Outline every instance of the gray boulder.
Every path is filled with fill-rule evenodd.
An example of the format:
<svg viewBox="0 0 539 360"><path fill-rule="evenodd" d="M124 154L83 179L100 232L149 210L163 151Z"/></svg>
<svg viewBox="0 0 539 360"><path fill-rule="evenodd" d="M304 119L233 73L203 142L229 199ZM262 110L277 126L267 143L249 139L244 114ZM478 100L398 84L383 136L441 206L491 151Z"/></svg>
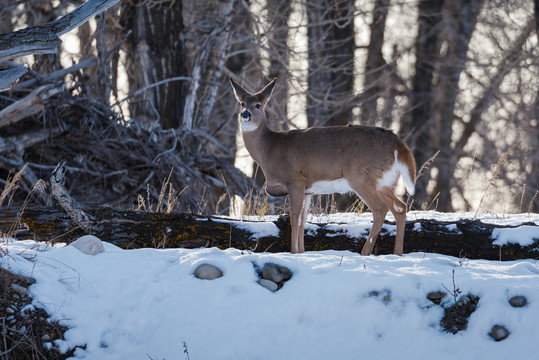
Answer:
<svg viewBox="0 0 539 360"><path fill-rule="evenodd" d="M195 277L200 279L209 280L213 280L219 278L223 276L223 272L217 267L213 265L209 264L202 264L195 269L194 274Z"/></svg>
<svg viewBox="0 0 539 360"><path fill-rule="evenodd" d="M93 235L85 235L80 237L69 245L88 255L95 255L101 253L105 251L101 240Z"/></svg>
<svg viewBox="0 0 539 360"><path fill-rule="evenodd" d="M276 292L279 288L279 286L274 282L270 280L264 279L260 279L256 282L260 285L273 292Z"/></svg>
<svg viewBox="0 0 539 360"><path fill-rule="evenodd" d="M281 286L285 282L289 280L292 276L291 270L286 267L277 264L271 263L266 263L263 268L261 272L261 278L264 279L269 280Z"/></svg>
<svg viewBox="0 0 539 360"><path fill-rule="evenodd" d="M498 342L503 340L508 337L510 333L508 329L505 326L501 325L494 325L489 334L494 340Z"/></svg>
<svg viewBox="0 0 539 360"><path fill-rule="evenodd" d="M525 307L527 304L527 298L523 296L514 296L510 299L509 300L510 305L516 308Z"/></svg>
<svg viewBox="0 0 539 360"><path fill-rule="evenodd" d="M440 304L442 300L446 295L446 293L442 291L435 291L427 294L427 298L431 301L436 304Z"/></svg>

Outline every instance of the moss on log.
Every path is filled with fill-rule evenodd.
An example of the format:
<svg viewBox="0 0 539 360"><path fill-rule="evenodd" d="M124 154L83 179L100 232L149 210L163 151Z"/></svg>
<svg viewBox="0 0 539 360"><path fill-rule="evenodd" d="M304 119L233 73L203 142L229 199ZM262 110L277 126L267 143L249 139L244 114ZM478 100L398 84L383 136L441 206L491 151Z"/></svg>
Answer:
<svg viewBox="0 0 539 360"><path fill-rule="evenodd" d="M83 209L100 224L99 230L92 234L102 239L125 249L148 247L159 248L177 248L218 247L222 249L231 247L251 251L286 252L290 250L290 222L288 216L281 216L274 222L276 235L261 235L253 232L247 222L220 217L201 216L185 213L164 214L115 209L108 207L88 207ZM478 220L463 219L456 222L444 222L426 219L407 222L404 247L405 252L422 252L437 253L459 257L488 259L493 260L513 260L527 258L539 258L539 239L529 246L522 246L515 244L500 246L493 245L492 230L502 227L484 223ZM15 236L20 239L34 239L38 241L70 242L85 234L60 207L27 206L23 211L17 207L4 207L0 212L0 231L4 234ZM324 224L312 224L317 230L308 232L305 236L305 246L308 251L333 250L347 250L359 252L367 237L366 233L356 238L350 236ZM375 254L392 254L395 236L384 229L379 236L375 250ZM537 226L531 222L525 225Z"/></svg>

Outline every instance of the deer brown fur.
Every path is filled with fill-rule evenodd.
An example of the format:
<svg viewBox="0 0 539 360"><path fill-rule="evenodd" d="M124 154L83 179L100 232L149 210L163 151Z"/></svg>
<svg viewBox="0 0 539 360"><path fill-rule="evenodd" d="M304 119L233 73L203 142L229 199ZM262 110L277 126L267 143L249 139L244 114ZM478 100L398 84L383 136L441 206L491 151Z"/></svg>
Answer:
<svg viewBox="0 0 539 360"><path fill-rule="evenodd" d="M282 132L272 131L268 126L264 108L271 96L276 78L260 91L254 94L250 93L231 79L230 81L236 98L241 105L239 120L245 145L250 155L261 167L266 178L266 192L271 196L290 196L290 215L292 231L291 242L291 253L304 253L304 226L312 195L354 191L366 204L373 213L373 226L361 253L370 256L388 210L395 216L397 231L394 250L395 254L402 255L406 212L406 205L397 198L394 191L398 177L402 176L408 193L413 195L416 176L416 167L414 157L406 144L392 131L377 127L351 125L345 126L320 127Z"/></svg>

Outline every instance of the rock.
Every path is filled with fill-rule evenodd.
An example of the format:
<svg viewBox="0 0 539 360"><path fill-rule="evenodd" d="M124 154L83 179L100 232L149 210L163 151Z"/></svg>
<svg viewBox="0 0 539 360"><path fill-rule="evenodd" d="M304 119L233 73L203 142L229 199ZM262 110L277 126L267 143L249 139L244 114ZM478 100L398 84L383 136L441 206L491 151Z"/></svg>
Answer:
<svg viewBox="0 0 539 360"><path fill-rule="evenodd" d="M508 337L510 333L505 326L501 325L494 325L489 334L494 340L498 342Z"/></svg>
<svg viewBox="0 0 539 360"><path fill-rule="evenodd" d="M223 272L218 268L215 266L208 264L203 264L199 266L198 266L194 272L194 276L200 279L211 280L213 280L219 278L223 276Z"/></svg>
<svg viewBox="0 0 539 360"><path fill-rule="evenodd" d="M380 298L381 297L383 302L387 304L388 303L391 301L391 291L388 289L387 289L380 291L376 290L370 291L368 294L369 297L376 297Z"/></svg>
<svg viewBox="0 0 539 360"><path fill-rule="evenodd" d="M44 334L41 338L43 342L47 342L51 340L51 338L49 334Z"/></svg>
<svg viewBox="0 0 539 360"><path fill-rule="evenodd" d="M101 253L105 251L101 240L93 235L83 235L73 242L68 245L76 248L80 251L86 254L91 255L95 255Z"/></svg>
<svg viewBox="0 0 539 360"><path fill-rule="evenodd" d="M274 282L270 280L264 279L260 279L256 282L260 285L273 292L276 292L279 288L279 286Z"/></svg>
<svg viewBox="0 0 539 360"><path fill-rule="evenodd" d="M264 279L269 280L281 286L285 282L289 280L292 276L291 270L286 267L272 263L266 263L263 268L261 274L261 278Z"/></svg>
<svg viewBox="0 0 539 360"><path fill-rule="evenodd" d="M509 298L509 303L510 303L512 307L518 308L523 307L527 305L527 298L523 296L513 296L510 300Z"/></svg>
<svg viewBox="0 0 539 360"><path fill-rule="evenodd" d="M5 309L6 313L11 314L15 313L15 311L10 307L9 307Z"/></svg>
<svg viewBox="0 0 539 360"><path fill-rule="evenodd" d="M447 295L445 292L441 291L435 291L427 294L427 298L434 303L438 305L440 304L443 298Z"/></svg>

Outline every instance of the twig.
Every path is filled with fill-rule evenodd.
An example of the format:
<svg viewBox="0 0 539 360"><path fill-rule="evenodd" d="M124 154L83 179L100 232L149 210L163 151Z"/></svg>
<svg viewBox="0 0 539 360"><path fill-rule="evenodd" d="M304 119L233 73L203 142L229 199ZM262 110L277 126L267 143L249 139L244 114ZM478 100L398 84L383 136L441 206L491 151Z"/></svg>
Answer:
<svg viewBox="0 0 539 360"><path fill-rule="evenodd" d="M494 171L484 191L480 201L474 215L473 219L476 219L483 202L489 189L494 183L501 169L501 167L507 156L511 154L511 151L507 151L501 156L497 163Z"/></svg>
<svg viewBox="0 0 539 360"><path fill-rule="evenodd" d="M157 155L153 160L151 164L154 165L159 158L164 155L172 152L176 149L177 143L177 135L176 133L173 129L171 130L174 135L174 142L173 147Z"/></svg>
<svg viewBox="0 0 539 360"><path fill-rule="evenodd" d="M22 82L16 85L12 89L12 91L18 91L23 89L32 87L34 85L39 82L45 83L56 79L64 77L64 76L77 71L81 69L87 68L98 65L98 61L97 58L91 58L80 62L68 68L59 70L46 75L39 75L39 79L33 79Z"/></svg>
<svg viewBox="0 0 539 360"><path fill-rule="evenodd" d="M455 271L453 268L452 273L453 291L449 290L443 283L442 286L453 296L455 303L457 302L457 298L458 296L461 292L460 288L456 286L455 281Z"/></svg>
<svg viewBox="0 0 539 360"><path fill-rule="evenodd" d="M192 80L192 77L180 76L176 77L174 77L165 79L149 85L143 88L138 90L132 94L127 96L124 98L116 102L113 106L116 106L129 99L137 96L153 88L169 82L178 81L183 81Z"/></svg>
<svg viewBox="0 0 539 360"><path fill-rule="evenodd" d="M427 160L423 164L418 172L416 179L416 181L422 176L424 175L424 171L428 169L432 164L441 151L439 149L436 153Z"/></svg>

